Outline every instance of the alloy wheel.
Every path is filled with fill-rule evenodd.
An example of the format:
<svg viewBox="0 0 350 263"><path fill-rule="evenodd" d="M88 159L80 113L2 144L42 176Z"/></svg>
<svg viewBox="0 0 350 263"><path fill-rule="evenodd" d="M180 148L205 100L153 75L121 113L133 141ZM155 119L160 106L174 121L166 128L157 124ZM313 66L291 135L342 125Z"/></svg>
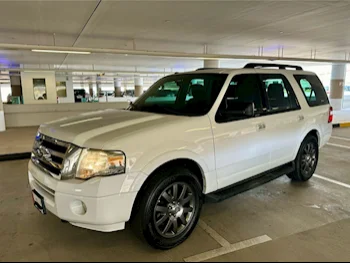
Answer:
<svg viewBox="0 0 350 263"><path fill-rule="evenodd" d="M188 228L194 216L196 205L193 189L186 183L182 182L175 182L166 188L160 195L157 200L156 205L154 209L154 224L157 231L162 237L169 238L173 238L179 235Z"/></svg>
<svg viewBox="0 0 350 263"><path fill-rule="evenodd" d="M315 145L311 142L310 142L304 147L303 152L301 158L301 170L304 175L309 175L314 170L316 163L317 158L316 154L316 150Z"/></svg>

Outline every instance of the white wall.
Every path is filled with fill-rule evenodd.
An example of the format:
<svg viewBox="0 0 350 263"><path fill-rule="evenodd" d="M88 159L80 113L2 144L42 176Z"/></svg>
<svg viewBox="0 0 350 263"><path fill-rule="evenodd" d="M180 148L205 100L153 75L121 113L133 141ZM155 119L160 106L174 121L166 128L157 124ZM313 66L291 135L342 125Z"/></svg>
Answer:
<svg viewBox="0 0 350 263"><path fill-rule="evenodd" d="M67 97L63 98L63 97L58 98L60 104L61 103L73 103L75 102L74 97L73 81L71 76L69 77L56 76L56 81L62 81L66 82L66 87Z"/></svg>
<svg viewBox="0 0 350 263"><path fill-rule="evenodd" d="M23 95L24 104L57 104L57 98L56 85L55 72L21 72L22 89ZM35 100L34 96L33 83L33 78L45 78L46 85L47 99L48 100Z"/></svg>
<svg viewBox="0 0 350 263"><path fill-rule="evenodd" d="M1 98L2 102L7 102L7 99L8 95L12 93L11 89L11 85L8 83L0 83L0 88Z"/></svg>

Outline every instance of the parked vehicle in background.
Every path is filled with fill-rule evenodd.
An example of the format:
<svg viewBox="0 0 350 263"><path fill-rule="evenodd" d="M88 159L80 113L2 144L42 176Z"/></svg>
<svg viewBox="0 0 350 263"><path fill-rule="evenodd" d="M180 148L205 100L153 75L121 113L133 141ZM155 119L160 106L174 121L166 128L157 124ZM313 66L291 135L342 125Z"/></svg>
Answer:
<svg viewBox="0 0 350 263"><path fill-rule="evenodd" d="M86 93L85 89L74 89L74 96L75 102L82 102L85 97L86 99Z"/></svg>
<svg viewBox="0 0 350 263"><path fill-rule="evenodd" d="M241 69L201 69L192 72L170 75L159 80L152 86L126 110L106 110L61 120L41 125L36 137L29 166L29 179L35 205L43 215L48 212L79 227L106 232L124 229L126 221L130 221L136 233L141 236L153 247L161 249L170 249L185 241L194 229L198 221L204 201L217 202L285 174L295 181L308 181L312 176L317 166L319 150L329 140L332 130L332 112L327 95L318 77L314 73L303 71L299 66L265 64L249 64Z"/></svg>

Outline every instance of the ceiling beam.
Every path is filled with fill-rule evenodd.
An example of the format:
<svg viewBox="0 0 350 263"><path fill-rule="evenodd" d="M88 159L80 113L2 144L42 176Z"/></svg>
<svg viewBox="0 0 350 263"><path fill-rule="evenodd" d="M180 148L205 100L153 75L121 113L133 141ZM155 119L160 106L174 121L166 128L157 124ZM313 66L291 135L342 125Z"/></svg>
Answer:
<svg viewBox="0 0 350 263"><path fill-rule="evenodd" d="M115 78L116 77L120 74L131 75L137 74L158 75L165 75L174 74L174 72L166 71L157 72L151 71L131 71L109 70L94 70L72 69L49 69L21 68L0 68L0 72L2 71L6 71L27 72L46 72L67 73L74 73L72 72L81 73L95 73L94 75L95 77L97 73L106 73L115 74ZM89 76L87 75L72 75L75 76ZM111 77L114 75L109 75L106 77ZM0 75L9 75L6 73L7 74L2 74L0 73Z"/></svg>
<svg viewBox="0 0 350 263"><path fill-rule="evenodd" d="M69 51L72 52L87 52L101 54L115 54L144 56L148 56L170 58L202 59L201 60L207 59L212 60L229 60L242 59L259 60L282 61L291 61L308 62L331 63L350 63L350 60L324 59L317 59L297 57L289 57L267 56L245 55L223 54L206 54L196 53L174 52L161 51L141 50L114 49L100 48L88 48L76 47L54 46L35 45L13 44L0 43L0 50L25 50L30 51L34 49L47 50Z"/></svg>

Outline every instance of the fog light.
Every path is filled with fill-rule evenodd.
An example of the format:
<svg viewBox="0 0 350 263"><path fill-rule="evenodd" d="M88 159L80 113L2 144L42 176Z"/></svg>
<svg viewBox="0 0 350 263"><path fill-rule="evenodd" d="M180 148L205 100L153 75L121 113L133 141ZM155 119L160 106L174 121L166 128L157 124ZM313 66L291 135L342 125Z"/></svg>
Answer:
<svg viewBox="0 0 350 263"><path fill-rule="evenodd" d="M87 207L86 207L85 203L79 200L74 200L76 201L72 201L70 205L70 208L73 213L77 215L85 215L87 211Z"/></svg>

